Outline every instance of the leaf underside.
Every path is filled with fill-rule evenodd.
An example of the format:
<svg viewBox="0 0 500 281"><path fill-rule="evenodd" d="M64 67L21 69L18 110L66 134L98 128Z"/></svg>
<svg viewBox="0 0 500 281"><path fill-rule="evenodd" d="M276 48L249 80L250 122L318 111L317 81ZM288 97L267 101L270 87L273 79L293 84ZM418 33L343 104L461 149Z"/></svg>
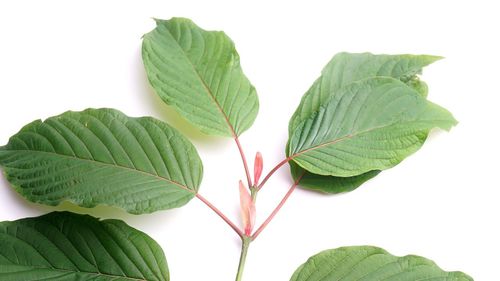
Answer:
<svg viewBox="0 0 500 281"><path fill-rule="evenodd" d="M258 98L255 89L244 74L240 65L240 59L233 42L225 33L217 31L206 31L195 25L192 21L182 18L173 18L169 20L156 20L157 27L143 37L142 54L144 64L150 84L165 103L174 107L180 114L206 134L234 137L238 136L250 127L256 118L259 106Z"/></svg>
<svg viewBox="0 0 500 281"><path fill-rule="evenodd" d="M0 279L4 281L31 281L46 280L69 281L77 280L128 281L169 281L169 273L164 253L158 244L147 235L131 227L119 220L99 220L90 216L74 214L67 212L55 212L38 217L0 223Z"/></svg>
<svg viewBox="0 0 500 281"><path fill-rule="evenodd" d="M340 193L349 192L354 190L367 181L378 175L381 171L376 170L367 172L357 176L345 177L340 177L319 175L308 172L292 161L289 162L292 177L297 180L300 176L300 185L307 189L324 193L335 194Z"/></svg>
<svg viewBox="0 0 500 281"><path fill-rule="evenodd" d="M394 256L382 249L370 246L354 246L352 247L345 247L324 251L312 257L305 263L298 268L292 276L291 281L411 281L422 280L445 281L473 281L471 277L461 272L448 272L444 271L433 262L425 258L411 255L403 257Z"/></svg>
<svg viewBox="0 0 500 281"><path fill-rule="evenodd" d="M380 77L391 77L404 83L423 97L427 97L427 85L416 76L422 72L422 68L441 58L436 56L420 55L376 55L369 53L354 54L350 53L338 53L323 70L321 75L303 97L299 106L290 120L289 128L290 138L300 124L319 112L322 106L345 87L355 82L369 78ZM313 173L302 168L292 160L290 162L292 177L296 180L301 176L300 185L305 188L330 193L335 193L351 191L381 172L374 167L369 171L358 175L346 176L322 175ZM423 132L419 132L413 137L415 150L419 149L425 141L429 130ZM288 152L289 143L287 143L287 157Z"/></svg>
<svg viewBox="0 0 500 281"><path fill-rule="evenodd" d="M37 120L27 125L18 133L11 137L8 144L0 148L0 163L8 180L18 192L28 200L48 205L57 205L64 201L69 201L84 207L92 207L102 204L120 207L131 213L138 214L179 207L185 204L196 195L202 176L202 163L193 145L177 131L161 121L149 117L131 118L116 110L110 109L88 109L81 112L67 112L43 121Z"/></svg>

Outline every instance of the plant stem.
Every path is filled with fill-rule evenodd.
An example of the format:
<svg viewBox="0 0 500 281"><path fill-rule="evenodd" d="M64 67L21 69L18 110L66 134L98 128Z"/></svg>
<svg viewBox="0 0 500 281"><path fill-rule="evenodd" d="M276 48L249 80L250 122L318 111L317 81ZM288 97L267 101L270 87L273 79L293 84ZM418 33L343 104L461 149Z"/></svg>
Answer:
<svg viewBox="0 0 500 281"><path fill-rule="evenodd" d="M247 179L248 187L250 187L252 186L252 182L248 166L244 152L239 140L238 136L235 135L234 138L235 141L237 146L242 160L246 175Z"/></svg>
<svg viewBox="0 0 500 281"><path fill-rule="evenodd" d="M259 191L273 174L280 168L285 164L289 162L292 158L290 157L288 157L276 165L264 178L258 186L257 189Z"/></svg>
<svg viewBox="0 0 500 281"><path fill-rule="evenodd" d="M251 237L252 240L255 240L257 237L265 228L272 220L282 207L291 195L298 185L305 172L303 174L299 176L296 180L291 186L289 190L277 206L269 216L262 224L254 233Z"/></svg>
<svg viewBox="0 0 500 281"><path fill-rule="evenodd" d="M236 281L241 281L242 279L244 269L245 261L246 263L246 258L248 251L249 246L251 242L252 241L250 237L246 236L243 236L242 239L242 246L240 258L238 268L236 279Z"/></svg>
<svg viewBox="0 0 500 281"><path fill-rule="evenodd" d="M257 187L251 187L250 189L252 201L253 201L255 204L256 200L258 194L258 190Z"/></svg>
<svg viewBox="0 0 500 281"><path fill-rule="evenodd" d="M202 195L198 193L197 192L196 197L199 199L206 205L211 209L218 215L243 239L244 237L244 235L242 231L226 216L217 208L205 198Z"/></svg>

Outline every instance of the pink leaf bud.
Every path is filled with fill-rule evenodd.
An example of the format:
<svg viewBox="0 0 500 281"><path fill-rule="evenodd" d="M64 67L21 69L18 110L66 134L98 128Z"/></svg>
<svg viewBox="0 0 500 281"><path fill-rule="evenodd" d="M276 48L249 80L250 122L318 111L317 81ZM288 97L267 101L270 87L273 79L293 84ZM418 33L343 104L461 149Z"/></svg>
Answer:
<svg viewBox="0 0 500 281"><path fill-rule="evenodd" d="M263 158L261 153L259 152L257 152L255 157L254 166L254 185L257 186L259 182L261 174L262 174L263 166Z"/></svg>

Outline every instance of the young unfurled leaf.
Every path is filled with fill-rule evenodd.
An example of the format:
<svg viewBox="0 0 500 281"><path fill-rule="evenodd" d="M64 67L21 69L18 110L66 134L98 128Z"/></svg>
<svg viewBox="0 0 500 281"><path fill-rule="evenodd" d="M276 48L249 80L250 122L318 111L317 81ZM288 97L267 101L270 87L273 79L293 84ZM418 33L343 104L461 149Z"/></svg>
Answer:
<svg viewBox="0 0 500 281"><path fill-rule="evenodd" d="M0 223L0 279L4 281L23 281L54 280L65 281L80 280L125 281L129 280L158 281L169 281L169 273L165 256L161 248L155 241L145 234L118 220L99 220L90 216L73 214L66 212L55 212L40 217Z"/></svg>
<svg viewBox="0 0 500 281"><path fill-rule="evenodd" d="M263 158L261 153L257 151L256 156L254 162L254 185L257 186L259 182L261 174L262 174L263 166Z"/></svg>
<svg viewBox="0 0 500 281"><path fill-rule="evenodd" d="M256 210L255 203L252 198L248 190L244 185L242 181L239 182L240 200L240 206L242 219L244 230L245 235L250 236L254 226L256 217Z"/></svg>
<svg viewBox="0 0 500 281"><path fill-rule="evenodd" d="M425 258L413 255L402 257L394 256L382 249L370 246L354 246L352 247L345 247L324 251L308 259L308 261L299 267L292 276L291 281L387 281L391 280L404 281L428 280L439 281L474 281L471 277L461 272L448 272L444 271L433 262Z"/></svg>
<svg viewBox="0 0 500 281"><path fill-rule="evenodd" d="M198 27L191 20L180 18L173 18L169 20L156 20L157 27L152 31L144 36L142 51L143 60L150 83L160 97L168 104L172 106L189 121L201 129L204 133L225 136L238 136L251 126L257 115L259 104L255 90L241 69L239 56L235 49L234 44L224 32L206 31Z"/></svg>
<svg viewBox="0 0 500 281"><path fill-rule="evenodd" d="M179 207L185 204L196 195L202 176L202 163L194 146L177 131L161 121L149 117L131 118L116 110L110 109L88 109L81 112L67 112L43 121L37 120L27 125L18 133L11 137L8 144L0 148L0 163L10 183L21 195L31 201L48 205L56 205L66 200L84 207L92 207L102 204L120 207L131 213L138 214Z"/></svg>
<svg viewBox="0 0 500 281"><path fill-rule="evenodd" d="M355 176L374 170L382 170L392 167L420 148L422 141L427 135L428 131L435 127L447 130L451 128L456 122L452 115L444 109L428 101L402 82L392 78L379 78L368 79L353 83L343 88L329 100L323 104L318 112L302 122L291 135L287 155L301 167L315 174L346 177Z"/></svg>

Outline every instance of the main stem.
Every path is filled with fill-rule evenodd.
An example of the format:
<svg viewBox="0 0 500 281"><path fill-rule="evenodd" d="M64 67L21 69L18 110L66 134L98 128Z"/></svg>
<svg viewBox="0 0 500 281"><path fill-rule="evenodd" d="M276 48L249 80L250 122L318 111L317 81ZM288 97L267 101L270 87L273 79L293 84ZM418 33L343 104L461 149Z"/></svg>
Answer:
<svg viewBox="0 0 500 281"><path fill-rule="evenodd" d="M253 235L247 234L243 234L240 229L234 226L230 220L229 220L215 208L207 204L210 207L222 218L240 235L242 243L241 253L236 277L236 281L241 281L242 279L245 264L249 246L252 241L256 238L269 223L279 211L295 189L303 175L301 175L295 182L279 204L266 220ZM255 202L258 192L275 172L292 159L290 156L279 163L268 173L260 184L253 186L245 155L242 147L237 136L234 134L234 139L239 150L245 171L249 187L251 191L252 200Z"/></svg>
<svg viewBox="0 0 500 281"><path fill-rule="evenodd" d="M242 279L243 273L249 246L251 241L251 238L247 236L243 236L242 239L242 247L241 252L238 269L236 279L236 281L241 281Z"/></svg>

